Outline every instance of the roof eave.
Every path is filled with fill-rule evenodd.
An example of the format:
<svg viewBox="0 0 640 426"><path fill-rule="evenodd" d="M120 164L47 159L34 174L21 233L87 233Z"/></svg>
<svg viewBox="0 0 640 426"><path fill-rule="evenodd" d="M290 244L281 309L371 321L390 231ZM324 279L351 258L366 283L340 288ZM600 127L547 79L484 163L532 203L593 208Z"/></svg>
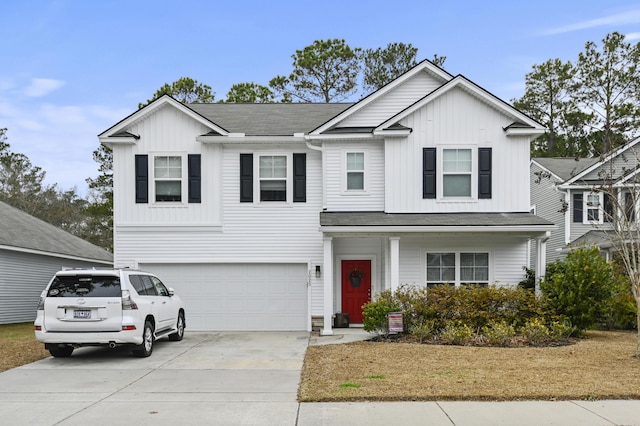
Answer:
<svg viewBox="0 0 640 426"><path fill-rule="evenodd" d="M494 225L484 225L480 226L468 225L446 226L428 226L408 225L410 226L396 225L368 226L344 226L329 225L325 226L320 226L320 231L324 233L417 233L460 233L475 232L486 233L499 232L512 233L516 232L532 233L552 231L557 228L555 225L508 225L504 226Z"/></svg>

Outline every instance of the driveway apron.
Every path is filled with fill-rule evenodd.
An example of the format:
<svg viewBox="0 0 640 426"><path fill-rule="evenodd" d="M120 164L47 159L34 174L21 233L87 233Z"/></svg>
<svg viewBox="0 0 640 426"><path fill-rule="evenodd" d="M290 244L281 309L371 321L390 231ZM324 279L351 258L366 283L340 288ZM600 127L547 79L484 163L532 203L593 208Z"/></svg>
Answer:
<svg viewBox="0 0 640 426"><path fill-rule="evenodd" d="M78 348L70 358L49 358L5 372L0 373L0 418L3 424L40 425L134 424L139 425L186 424L275 424L296 425L298 412L297 392L304 355L309 342L309 332L190 332L181 342L157 341L150 358L133 358L127 348Z"/></svg>

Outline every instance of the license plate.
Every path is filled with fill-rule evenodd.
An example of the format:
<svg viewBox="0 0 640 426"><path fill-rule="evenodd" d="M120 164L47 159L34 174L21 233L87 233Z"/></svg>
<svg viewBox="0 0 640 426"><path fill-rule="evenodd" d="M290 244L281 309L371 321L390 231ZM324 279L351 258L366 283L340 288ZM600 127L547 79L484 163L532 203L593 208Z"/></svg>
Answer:
<svg viewBox="0 0 640 426"><path fill-rule="evenodd" d="M79 319L86 319L91 318L91 310L74 310L74 318Z"/></svg>

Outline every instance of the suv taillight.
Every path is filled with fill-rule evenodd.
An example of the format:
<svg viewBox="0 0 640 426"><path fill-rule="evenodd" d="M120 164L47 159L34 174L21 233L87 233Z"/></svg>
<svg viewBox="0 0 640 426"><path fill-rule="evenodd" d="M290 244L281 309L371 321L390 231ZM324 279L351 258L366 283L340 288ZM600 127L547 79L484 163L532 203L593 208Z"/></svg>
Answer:
<svg viewBox="0 0 640 426"><path fill-rule="evenodd" d="M45 302L44 296L41 295L39 299L39 304L38 302L37 310L44 310L44 300Z"/></svg>
<svg viewBox="0 0 640 426"><path fill-rule="evenodd" d="M122 293L122 309L125 310L137 310L138 308L137 304L131 299L129 290L123 290Z"/></svg>

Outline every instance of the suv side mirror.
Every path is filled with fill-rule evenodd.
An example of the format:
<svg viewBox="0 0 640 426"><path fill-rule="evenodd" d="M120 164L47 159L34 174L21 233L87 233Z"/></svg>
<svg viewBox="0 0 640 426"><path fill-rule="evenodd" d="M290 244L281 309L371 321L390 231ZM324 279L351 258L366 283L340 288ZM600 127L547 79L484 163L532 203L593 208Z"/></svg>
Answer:
<svg viewBox="0 0 640 426"><path fill-rule="evenodd" d="M174 296L175 292L173 288L168 288L168 292L170 297Z"/></svg>

